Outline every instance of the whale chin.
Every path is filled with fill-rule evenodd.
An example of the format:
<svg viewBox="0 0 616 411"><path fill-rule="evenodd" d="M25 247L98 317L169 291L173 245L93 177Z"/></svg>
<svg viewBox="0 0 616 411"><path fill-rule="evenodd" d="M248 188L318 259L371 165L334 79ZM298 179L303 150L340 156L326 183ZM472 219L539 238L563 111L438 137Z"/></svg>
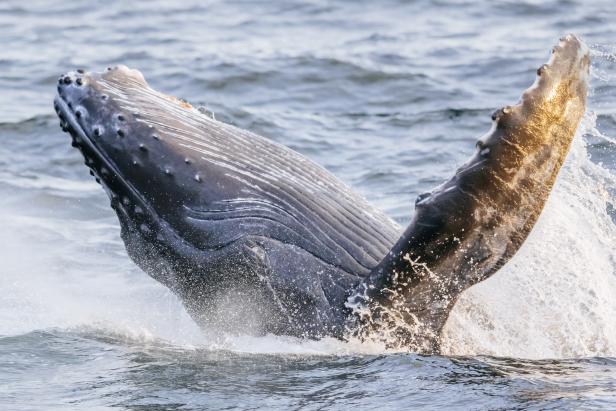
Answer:
<svg viewBox="0 0 616 411"><path fill-rule="evenodd" d="M130 256L142 269L176 293L198 324L226 332L260 334L271 333L313 338L357 336L364 339L377 339L389 346L430 353L438 351L441 330L461 292L492 275L509 260L525 240L541 212L585 110L589 63L588 48L571 34L560 40L548 63L539 68L537 79L517 104L495 111L491 130L477 142L474 154L447 182L418 198L412 222L401 234L399 226L324 169L298 153L262 137L210 118L184 101L153 90L139 71L120 66L98 73L78 70L60 77L54 105L63 130L71 134L74 146L82 152L87 166L108 193L121 225L122 237Z"/></svg>

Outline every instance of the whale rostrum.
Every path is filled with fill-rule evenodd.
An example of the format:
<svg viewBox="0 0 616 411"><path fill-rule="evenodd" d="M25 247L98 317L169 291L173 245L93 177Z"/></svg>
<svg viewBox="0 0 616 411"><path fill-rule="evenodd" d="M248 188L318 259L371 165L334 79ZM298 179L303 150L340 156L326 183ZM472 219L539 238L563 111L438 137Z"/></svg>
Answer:
<svg viewBox="0 0 616 411"><path fill-rule="evenodd" d="M429 353L438 352L441 329L461 292L493 274L511 258L527 237L544 206L585 110L589 64L588 49L575 35L561 38L548 63L539 68L535 83L525 91L517 104L495 111L491 130L477 142L475 153L448 181L417 199L412 223L404 230L324 169L297 152L250 132L213 119L186 102L151 89L140 72L121 65L99 73L80 70L60 76L54 105L63 130L69 133L95 178L106 190L120 222L122 239L131 258L146 272L178 295L195 321L204 328L236 333L261 334L270 333L312 338L326 337L376 339L389 346Z"/></svg>

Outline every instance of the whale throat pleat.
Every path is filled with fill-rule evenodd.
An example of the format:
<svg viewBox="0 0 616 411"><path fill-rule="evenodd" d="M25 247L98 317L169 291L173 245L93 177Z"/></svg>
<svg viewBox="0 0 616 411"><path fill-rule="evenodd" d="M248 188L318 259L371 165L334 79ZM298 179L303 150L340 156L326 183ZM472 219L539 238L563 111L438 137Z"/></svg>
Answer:
<svg viewBox="0 0 616 411"><path fill-rule="evenodd" d="M241 193L213 204L198 204L192 207L191 219L217 220L224 225L227 220L229 229L216 230L219 235L209 237L207 246L214 248L244 234L273 235L262 227L265 222L277 224L281 238L275 239L293 243L320 257L326 262L356 275L367 275L389 250L399 235L399 226L321 167L298 153L255 134L218 121L185 104L141 84L124 84L120 87L111 80L100 79L102 92L111 96L121 110L138 114L135 118L157 132L161 140L172 139L194 160L195 166L210 164L224 171L225 176L241 185ZM224 205L223 213L216 214L215 209ZM238 221L242 222L242 229L236 228Z"/></svg>

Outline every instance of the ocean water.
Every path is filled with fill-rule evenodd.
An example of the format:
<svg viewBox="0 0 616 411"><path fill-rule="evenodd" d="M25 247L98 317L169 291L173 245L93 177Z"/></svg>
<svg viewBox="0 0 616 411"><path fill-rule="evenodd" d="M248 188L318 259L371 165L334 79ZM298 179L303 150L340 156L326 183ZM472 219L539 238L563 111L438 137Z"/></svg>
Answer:
<svg viewBox="0 0 616 411"><path fill-rule="evenodd" d="M132 4L121 1L0 1L0 386L0 410L112 409L145 410L256 409L616 409L616 16L613 1L337 1L151 1ZM59 127L52 105L58 75L74 68L98 70L121 63L141 70L152 86L212 111L216 118L252 130L299 151L324 166L404 225L412 218L414 197L444 180L472 153L475 140L490 128L490 112L519 98L561 35L576 32L591 47L592 73L588 111L541 219L518 254L494 276L464 293L445 327L443 356L423 356L358 342L221 335L197 328L173 294L140 271L128 258L119 235L119 226L106 198Z"/></svg>

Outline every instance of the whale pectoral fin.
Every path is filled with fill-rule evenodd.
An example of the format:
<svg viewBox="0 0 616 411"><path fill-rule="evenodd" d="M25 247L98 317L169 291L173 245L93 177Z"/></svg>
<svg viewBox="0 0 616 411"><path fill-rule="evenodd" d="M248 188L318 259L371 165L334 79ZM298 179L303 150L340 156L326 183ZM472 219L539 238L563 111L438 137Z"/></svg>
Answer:
<svg viewBox="0 0 616 411"><path fill-rule="evenodd" d="M533 227L547 199L585 109L589 60L587 47L574 36L568 35L556 46L550 61L539 69L536 82L523 94L520 103L494 112L492 130L478 142L473 157L457 171L453 177L430 193L417 198L415 215L409 226L391 250L373 270L354 297L361 324L359 334L365 338L379 338L389 345L400 345L424 352L438 352L440 333L456 300L465 289L489 277L507 262L520 247Z"/></svg>

